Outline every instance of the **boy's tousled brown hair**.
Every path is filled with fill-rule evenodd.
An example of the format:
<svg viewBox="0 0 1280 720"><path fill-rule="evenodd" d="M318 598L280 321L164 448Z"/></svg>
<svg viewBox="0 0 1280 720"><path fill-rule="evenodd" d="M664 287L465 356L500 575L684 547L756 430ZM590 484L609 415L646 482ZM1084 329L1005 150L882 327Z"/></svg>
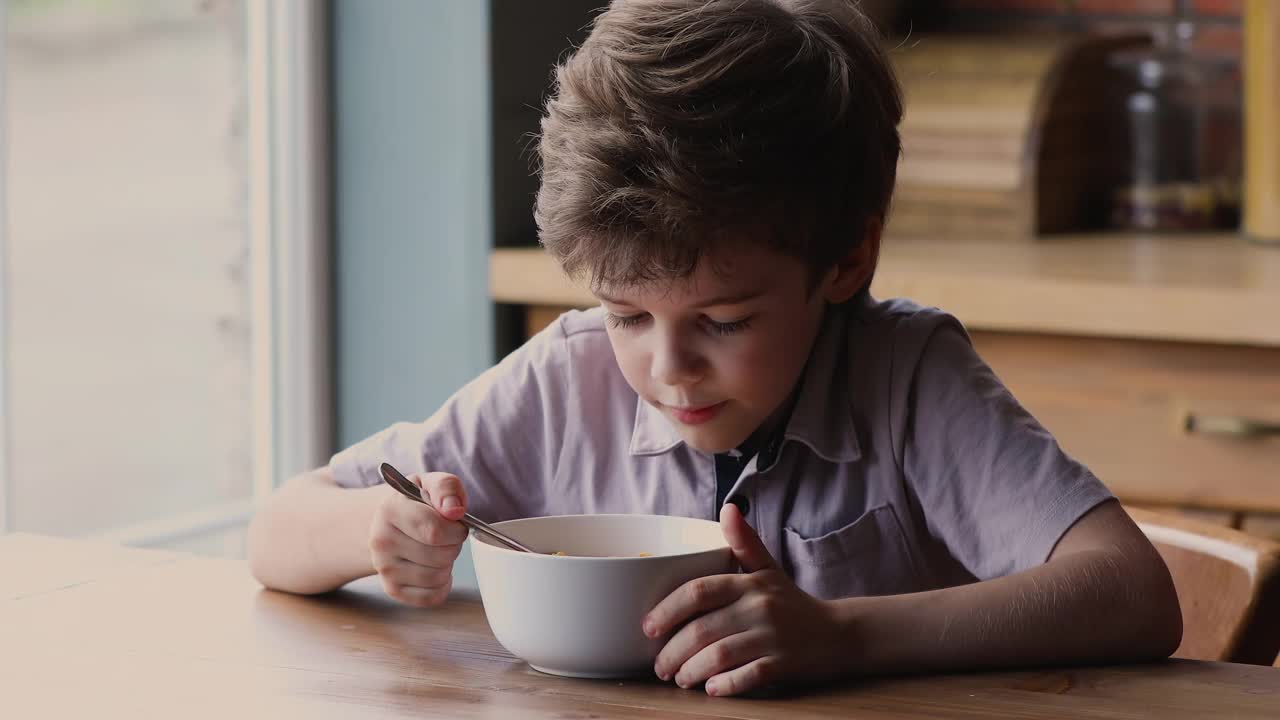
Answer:
<svg viewBox="0 0 1280 720"><path fill-rule="evenodd" d="M747 237L805 261L813 271L822 272L858 245L870 220L883 220L891 197L900 150L901 95L876 29L850 0L617 0L595 20L587 40L556 70L554 92L542 121L540 142L541 182L535 213L541 242L571 276L587 276L593 286L624 286L688 278L706 252L726 241Z"/></svg>

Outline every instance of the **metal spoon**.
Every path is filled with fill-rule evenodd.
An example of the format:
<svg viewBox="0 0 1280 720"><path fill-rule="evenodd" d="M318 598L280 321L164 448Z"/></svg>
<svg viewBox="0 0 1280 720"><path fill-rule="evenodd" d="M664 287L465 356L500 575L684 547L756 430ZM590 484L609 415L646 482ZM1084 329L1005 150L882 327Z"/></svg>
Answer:
<svg viewBox="0 0 1280 720"><path fill-rule="evenodd" d="M421 494L421 489L388 463L381 463L380 468L381 474L387 483L399 492L416 501L437 509ZM497 530L469 513L465 513L459 522L470 529L489 536L512 549L529 553L537 552Z"/></svg>

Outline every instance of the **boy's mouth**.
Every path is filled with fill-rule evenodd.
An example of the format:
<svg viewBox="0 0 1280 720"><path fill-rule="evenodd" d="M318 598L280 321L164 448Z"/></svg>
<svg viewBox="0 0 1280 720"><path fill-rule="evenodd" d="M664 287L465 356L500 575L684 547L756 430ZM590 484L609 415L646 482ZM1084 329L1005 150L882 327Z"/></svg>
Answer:
<svg viewBox="0 0 1280 720"><path fill-rule="evenodd" d="M676 420L685 425L697 425L705 423L713 419L725 405L727 401L722 401L713 405L682 407L663 405Z"/></svg>

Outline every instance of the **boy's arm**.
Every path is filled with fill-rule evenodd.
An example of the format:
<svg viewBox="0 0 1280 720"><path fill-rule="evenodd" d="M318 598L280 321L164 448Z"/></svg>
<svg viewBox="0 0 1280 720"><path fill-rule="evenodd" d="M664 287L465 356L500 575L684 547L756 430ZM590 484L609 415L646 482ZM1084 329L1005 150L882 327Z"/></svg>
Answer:
<svg viewBox="0 0 1280 720"><path fill-rule="evenodd" d="M248 547L249 563L254 576L267 587L306 594L328 591L375 572L370 534L380 506L399 497L379 479L377 465L388 461L408 476L426 473L457 473L466 479L466 508L490 521L541 514L544 499L537 479L551 476L561 445L571 396L579 386L568 381L569 348L562 323L556 322L451 396L433 415L422 422L398 422L337 453L326 466L297 476L283 484L254 518L249 528Z"/></svg>
<svg viewBox="0 0 1280 720"><path fill-rule="evenodd" d="M339 487L328 467L324 467L295 476L282 485L265 506L255 514L248 531L248 559L252 574L266 587L291 592L309 594L335 590L351 580L374 574L369 543L369 532L372 519L380 504L393 491L383 483L359 490Z"/></svg>
<svg viewBox="0 0 1280 720"><path fill-rule="evenodd" d="M1149 542L1115 500L1097 505L1063 535L1045 564L1005 577L934 591L898 596L853 598L832 602L848 663L841 674L871 674L953 670L1077 663L1106 663L1157 659L1170 655L1180 643L1182 630L1180 608L1168 569Z"/></svg>
<svg viewBox="0 0 1280 720"><path fill-rule="evenodd" d="M1150 660L1169 656L1181 641L1181 615L1173 585L1163 560L1114 500L1097 505L1061 536L1048 561L1023 572L968 585L915 594L823 601L804 593L780 569L761 540L730 503L721 510L721 526L743 573L700 577L677 588L648 613L641 628L651 638L668 637L654 665L657 676L688 687L705 681L709 695L735 695L772 683L814 683L841 676Z"/></svg>

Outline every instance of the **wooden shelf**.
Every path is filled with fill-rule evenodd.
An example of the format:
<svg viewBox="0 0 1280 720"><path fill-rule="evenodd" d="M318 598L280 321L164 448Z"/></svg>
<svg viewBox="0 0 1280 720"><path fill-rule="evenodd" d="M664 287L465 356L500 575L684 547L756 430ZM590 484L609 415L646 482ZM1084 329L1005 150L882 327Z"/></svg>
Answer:
<svg viewBox="0 0 1280 720"><path fill-rule="evenodd" d="M906 297L953 312L969 328L1268 346L1280 346L1280 246L1252 245L1232 234L1169 236L1120 234L1060 235L1027 242L940 241L911 238L886 238L873 290L876 297ZM585 287L570 282L540 249L497 249L490 257L490 293L495 302L538 305L587 306L596 303Z"/></svg>

